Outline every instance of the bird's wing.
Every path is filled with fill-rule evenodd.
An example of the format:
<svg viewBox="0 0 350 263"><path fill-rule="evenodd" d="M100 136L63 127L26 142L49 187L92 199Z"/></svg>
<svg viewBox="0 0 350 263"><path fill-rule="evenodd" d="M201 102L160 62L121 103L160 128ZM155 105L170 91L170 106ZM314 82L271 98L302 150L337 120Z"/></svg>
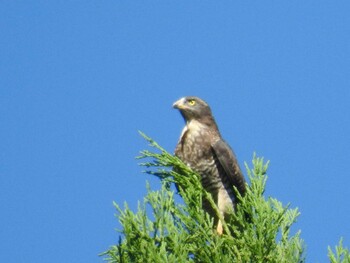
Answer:
<svg viewBox="0 0 350 263"><path fill-rule="evenodd" d="M235 155L230 147L224 140L220 139L212 145L212 148L220 164L224 170L231 184L235 186L242 195L245 193L245 180L243 175L241 171Z"/></svg>

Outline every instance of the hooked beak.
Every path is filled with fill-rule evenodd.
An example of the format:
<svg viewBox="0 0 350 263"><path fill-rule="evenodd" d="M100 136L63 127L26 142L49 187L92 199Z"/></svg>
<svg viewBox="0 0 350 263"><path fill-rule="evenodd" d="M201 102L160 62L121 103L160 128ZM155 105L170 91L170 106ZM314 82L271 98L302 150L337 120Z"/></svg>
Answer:
<svg viewBox="0 0 350 263"><path fill-rule="evenodd" d="M173 108L177 109L181 109L180 110L185 108L185 100L186 99L182 98L178 100L173 104Z"/></svg>

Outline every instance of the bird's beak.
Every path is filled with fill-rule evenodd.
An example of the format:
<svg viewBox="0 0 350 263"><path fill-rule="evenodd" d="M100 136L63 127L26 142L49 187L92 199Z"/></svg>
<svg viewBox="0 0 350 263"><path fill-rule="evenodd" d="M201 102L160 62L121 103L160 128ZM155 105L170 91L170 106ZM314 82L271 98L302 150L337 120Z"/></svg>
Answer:
<svg viewBox="0 0 350 263"><path fill-rule="evenodd" d="M182 98L178 100L173 104L173 108L177 109L181 109L180 110L185 108L185 100L186 99Z"/></svg>

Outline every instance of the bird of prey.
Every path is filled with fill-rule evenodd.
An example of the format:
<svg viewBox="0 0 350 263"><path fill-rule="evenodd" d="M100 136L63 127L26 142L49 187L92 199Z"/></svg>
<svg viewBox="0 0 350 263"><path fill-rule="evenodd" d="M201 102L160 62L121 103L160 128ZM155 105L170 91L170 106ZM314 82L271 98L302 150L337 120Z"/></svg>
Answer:
<svg viewBox="0 0 350 263"><path fill-rule="evenodd" d="M233 186L235 186L242 196L245 192L245 180L239 166L236 158L232 150L229 146L222 138L209 106L206 102L197 97L191 96L181 98L173 104L173 107L179 110L186 123L175 150L175 155L181 159L184 163L201 176L201 181L204 189L211 194L221 214L224 219L234 211L237 201ZM217 217L208 202L203 199L203 209L213 217L216 227L217 233L222 235L223 231L222 223Z"/></svg>

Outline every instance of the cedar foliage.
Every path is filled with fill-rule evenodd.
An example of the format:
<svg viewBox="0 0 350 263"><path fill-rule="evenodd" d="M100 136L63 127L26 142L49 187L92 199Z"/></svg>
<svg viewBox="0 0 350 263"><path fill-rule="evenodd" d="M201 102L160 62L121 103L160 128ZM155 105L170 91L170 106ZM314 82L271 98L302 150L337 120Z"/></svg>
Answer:
<svg viewBox="0 0 350 263"><path fill-rule="evenodd" d="M340 239L338 246L335 247L335 254L329 246L328 248L328 256L330 260L331 263L350 263L350 253L348 249L343 247L343 240L341 237L341 241Z"/></svg>
<svg viewBox="0 0 350 263"><path fill-rule="evenodd" d="M203 199L208 200L220 218L220 215L211 195L202 188L199 176L189 168L178 158L170 154L149 137L141 133L155 151L144 150L138 158L147 160L139 165L146 167L146 172L161 178L162 186L160 190L152 190L147 183L148 192L143 201L138 203L138 208L136 212L131 211L126 202L123 208L114 202L114 205L118 212L117 216L122 227L121 233L118 244L112 246L101 255L110 263L119 262L280 262L278 263L305 262L303 241L300 237L300 230L291 235L291 227L300 214L297 208L291 209L289 205L285 206L275 198L264 198L264 193L267 177L266 173L269 163L254 155L251 168L246 164L247 173L250 183L244 198L236 191L238 198L240 202L230 221L223 224L225 233L219 237L214 229L213 219L200 208ZM341 242L338 248L337 246L335 255L329 247L329 256L332 263L350 263L348 250L343 248ZM175 201L177 195L171 186L174 182L179 186L178 193L183 198L183 203Z"/></svg>

